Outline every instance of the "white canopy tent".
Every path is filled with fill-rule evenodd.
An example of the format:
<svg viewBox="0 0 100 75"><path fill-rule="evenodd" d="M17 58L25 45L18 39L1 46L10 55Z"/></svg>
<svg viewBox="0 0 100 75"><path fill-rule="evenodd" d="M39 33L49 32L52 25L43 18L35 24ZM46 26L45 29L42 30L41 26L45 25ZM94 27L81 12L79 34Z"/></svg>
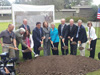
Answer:
<svg viewBox="0 0 100 75"><path fill-rule="evenodd" d="M35 26L34 25L36 24L36 20L38 23L38 21L42 23L43 21L47 21L48 23L53 22L54 22L55 18L54 5L31 5L17 4L12 4L12 17L13 23L15 26L15 28L19 28L17 27L19 26L23 23L23 19L27 19L28 21L28 25L30 25L31 31Z"/></svg>

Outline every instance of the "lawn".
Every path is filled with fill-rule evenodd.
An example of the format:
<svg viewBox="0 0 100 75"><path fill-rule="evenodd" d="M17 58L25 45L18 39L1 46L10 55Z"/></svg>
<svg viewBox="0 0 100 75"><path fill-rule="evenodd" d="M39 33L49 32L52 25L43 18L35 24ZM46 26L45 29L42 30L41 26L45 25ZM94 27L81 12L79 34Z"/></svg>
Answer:
<svg viewBox="0 0 100 75"><path fill-rule="evenodd" d="M100 40L97 40L96 50L95 57L96 60L100 60L98 58L98 53L100 52L99 48L100 50ZM7 29L7 27L9 23L8 22L2 23L1 21L0 26L0 32L3 30ZM86 74L89 75L99 75L100 74L100 70ZM89 55L89 51L86 50L85 53L86 53L85 56L88 57ZM100 35L98 35L98 33L100 30L100 28L96 28L96 32L99 37ZM22 53L20 51L20 60L22 61L23 60L22 57ZM59 43L59 55L61 55L61 51L60 48L61 48ZM0 54L2 52L2 48L0 44ZM77 52L77 55L80 55L79 49ZM40 55L43 56L43 51L41 51ZM59 24L59 23L57 23L56 26L57 29ZM21 49L21 46L19 46L19 49ZM87 28L86 29L87 31ZM52 55L52 52L51 53Z"/></svg>

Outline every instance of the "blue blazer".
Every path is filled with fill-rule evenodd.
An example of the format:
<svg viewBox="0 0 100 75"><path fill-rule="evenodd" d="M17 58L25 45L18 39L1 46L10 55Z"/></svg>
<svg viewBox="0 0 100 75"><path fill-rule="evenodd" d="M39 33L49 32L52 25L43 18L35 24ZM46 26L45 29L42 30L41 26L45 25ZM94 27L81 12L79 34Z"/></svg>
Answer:
<svg viewBox="0 0 100 75"><path fill-rule="evenodd" d="M50 32L51 42L52 40L54 44L55 43L59 42L59 38L58 31L55 27L54 29L53 32L51 28Z"/></svg>
<svg viewBox="0 0 100 75"><path fill-rule="evenodd" d="M28 28L29 33L31 33L30 27L31 26L27 25L27 30ZM23 24L18 28L24 28L25 30L25 26Z"/></svg>
<svg viewBox="0 0 100 75"><path fill-rule="evenodd" d="M34 41L34 45L39 45L40 43L41 40L42 42L43 33L43 29L41 28L40 27L41 31L41 35L39 29L36 27L35 27L32 33L32 37Z"/></svg>
<svg viewBox="0 0 100 75"><path fill-rule="evenodd" d="M82 24L80 27L80 29L78 34L79 36L78 37L78 41L82 41L80 42L85 43L87 40L87 36L85 28Z"/></svg>

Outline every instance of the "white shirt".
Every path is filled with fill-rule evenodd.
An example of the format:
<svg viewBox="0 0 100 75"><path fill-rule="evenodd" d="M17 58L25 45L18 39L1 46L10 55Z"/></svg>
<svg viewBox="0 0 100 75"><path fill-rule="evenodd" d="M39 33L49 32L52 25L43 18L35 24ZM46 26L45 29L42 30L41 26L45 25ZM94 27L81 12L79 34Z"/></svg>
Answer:
<svg viewBox="0 0 100 75"><path fill-rule="evenodd" d="M30 34L31 46L32 49L34 45L34 42L32 38L32 35Z"/></svg>
<svg viewBox="0 0 100 75"><path fill-rule="evenodd" d="M90 32L89 34L89 26L88 28L88 36L93 40L97 39L97 37L94 27L91 27Z"/></svg>

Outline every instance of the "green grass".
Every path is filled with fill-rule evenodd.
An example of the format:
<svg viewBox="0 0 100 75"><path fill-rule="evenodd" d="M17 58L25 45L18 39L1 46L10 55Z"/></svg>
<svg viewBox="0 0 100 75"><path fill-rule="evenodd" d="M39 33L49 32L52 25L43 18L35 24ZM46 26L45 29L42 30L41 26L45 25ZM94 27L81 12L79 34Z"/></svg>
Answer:
<svg viewBox="0 0 100 75"><path fill-rule="evenodd" d="M96 60L100 60L98 58L98 53L100 52L99 48L100 50L100 40L98 40L96 45L96 49L95 58ZM1 21L0 26L0 32L3 30L7 29L7 27L9 23L5 22L4 24L4 22L2 23ZM89 75L99 75L100 74L100 70L86 74ZM100 35L98 35L99 31L100 33L100 28L96 28L96 31L97 35L100 36ZM90 52L86 50L85 53L86 53L85 56L88 57ZM59 55L61 55L61 49L60 51L61 47L59 42ZM22 57L22 53L20 51L20 60L23 61ZM56 23L55 27L58 28L59 23ZM0 44L0 54L2 52L2 48ZM78 49L77 51L77 55L80 55L80 53ZM42 52L41 50L40 55L43 56L43 51ZM21 49L21 45L20 44L19 49ZM87 28L86 29L87 31ZM51 53L52 55L52 52Z"/></svg>

